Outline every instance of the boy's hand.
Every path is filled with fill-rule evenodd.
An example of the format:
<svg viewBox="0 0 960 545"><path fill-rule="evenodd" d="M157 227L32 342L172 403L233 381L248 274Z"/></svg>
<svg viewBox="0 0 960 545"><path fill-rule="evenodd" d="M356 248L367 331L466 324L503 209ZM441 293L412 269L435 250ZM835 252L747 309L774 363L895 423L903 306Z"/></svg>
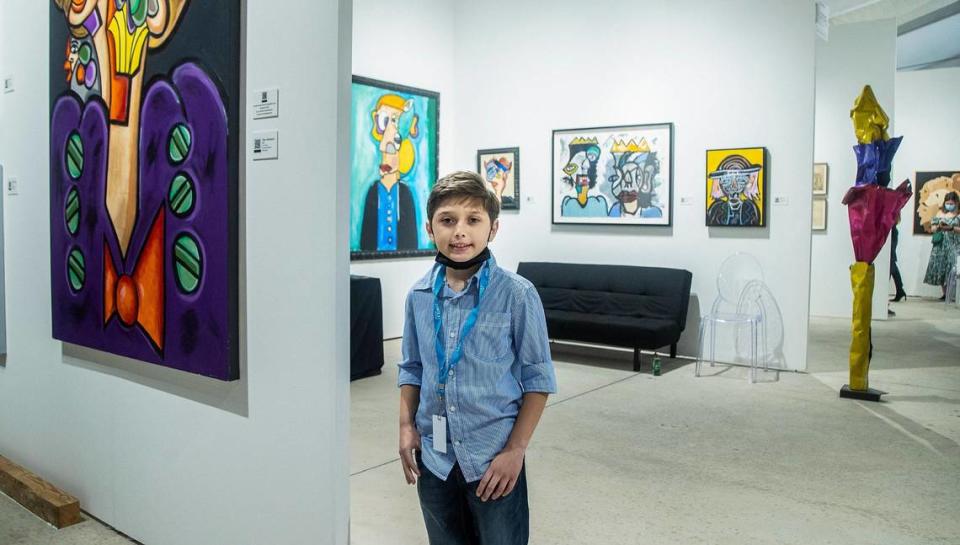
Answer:
<svg viewBox="0 0 960 545"><path fill-rule="evenodd" d="M515 486L524 461L525 449L518 447L512 447L508 446L494 458L481 480L477 490L476 495L484 502L498 499L511 493Z"/></svg>
<svg viewBox="0 0 960 545"><path fill-rule="evenodd" d="M399 437L399 452L405 479L408 484L415 484L420 473L415 457L414 450L421 451L421 438L415 427L411 425L401 425Z"/></svg>

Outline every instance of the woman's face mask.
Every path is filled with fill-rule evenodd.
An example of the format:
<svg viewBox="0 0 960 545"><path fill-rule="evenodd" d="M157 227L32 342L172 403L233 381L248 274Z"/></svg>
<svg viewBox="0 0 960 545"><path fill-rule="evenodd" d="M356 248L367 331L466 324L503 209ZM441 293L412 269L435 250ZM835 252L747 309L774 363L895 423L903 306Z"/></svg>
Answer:
<svg viewBox="0 0 960 545"><path fill-rule="evenodd" d="M957 204L952 202L948 202L950 203L945 203L944 207L946 211L950 212L954 212L957 208Z"/></svg>

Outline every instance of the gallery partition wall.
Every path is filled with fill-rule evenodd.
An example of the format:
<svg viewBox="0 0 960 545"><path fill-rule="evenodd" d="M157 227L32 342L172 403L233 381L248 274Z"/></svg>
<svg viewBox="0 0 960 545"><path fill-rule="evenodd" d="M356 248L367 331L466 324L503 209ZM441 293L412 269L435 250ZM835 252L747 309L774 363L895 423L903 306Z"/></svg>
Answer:
<svg viewBox="0 0 960 545"><path fill-rule="evenodd" d="M346 543L349 500L347 458L349 350L348 155L351 39L351 2L237 0L132 2L4 1L0 32L0 71L13 83L0 97L0 157L5 177L18 179L20 191L5 196L8 357L0 372L0 452L78 497L84 510L132 537L147 544ZM279 115L261 118L252 107L264 92L277 90ZM260 161L267 141L277 158Z"/></svg>

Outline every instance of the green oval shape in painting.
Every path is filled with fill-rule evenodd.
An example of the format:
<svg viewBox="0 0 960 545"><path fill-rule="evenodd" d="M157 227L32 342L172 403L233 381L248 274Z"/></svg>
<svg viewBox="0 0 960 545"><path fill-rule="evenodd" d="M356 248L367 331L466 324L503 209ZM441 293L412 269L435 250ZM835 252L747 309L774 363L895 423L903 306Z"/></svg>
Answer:
<svg viewBox="0 0 960 545"><path fill-rule="evenodd" d="M176 239L173 250L174 258L175 277L179 288L186 293L193 293L199 287L202 271L202 254L196 241L191 235L181 234Z"/></svg>
<svg viewBox="0 0 960 545"><path fill-rule="evenodd" d="M65 160L68 173L73 180L79 179L83 172L84 160L84 152L82 139L78 132L74 131L68 138L65 154Z"/></svg>
<svg viewBox="0 0 960 545"><path fill-rule="evenodd" d="M184 124L180 123L173 128L170 134L168 145L168 152L170 160L176 165L184 161L190 150L192 142L192 135L188 127Z"/></svg>
<svg viewBox="0 0 960 545"><path fill-rule="evenodd" d="M72 235L76 235L79 226L80 218L80 205L79 192L74 186L68 194L65 207L65 219L68 232Z"/></svg>
<svg viewBox="0 0 960 545"><path fill-rule="evenodd" d="M69 283L74 292L80 291L83 287L85 282L85 260L82 252L78 249L74 249L69 254L67 262L67 274Z"/></svg>
<svg viewBox="0 0 960 545"><path fill-rule="evenodd" d="M147 13L147 0L129 0L130 14L133 22L136 27L139 27L145 24Z"/></svg>
<svg viewBox="0 0 960 545"><path fill-rule="evenodd" d="M185 173L180 173L176 175L171 183L168 198L170 208L175 215L179 217L183 217L189 214L193 210L195 195L195 189L192 181Z"/></svg>
<svg viewBox="0 0 960 545"><path fill-rule="evenodd" d="M91 47L88 43L84 43L84 44L80 46L78 53L78 58L81 64L85 65L89 63L91 59L92 55Z"/></svg>

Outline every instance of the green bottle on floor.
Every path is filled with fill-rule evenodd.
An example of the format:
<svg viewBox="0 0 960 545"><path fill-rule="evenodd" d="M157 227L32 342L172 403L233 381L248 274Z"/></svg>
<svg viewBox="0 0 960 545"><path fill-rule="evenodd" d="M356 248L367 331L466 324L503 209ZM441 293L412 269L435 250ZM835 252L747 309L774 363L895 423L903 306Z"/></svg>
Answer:
<svg viewBox="0 0 960 545"><path fill-rule="evenodd" d="M653 371L653 375L656 376L660 376L661 374L661 362L659 357L655 357L653 361L652 369Z"/></svg>

